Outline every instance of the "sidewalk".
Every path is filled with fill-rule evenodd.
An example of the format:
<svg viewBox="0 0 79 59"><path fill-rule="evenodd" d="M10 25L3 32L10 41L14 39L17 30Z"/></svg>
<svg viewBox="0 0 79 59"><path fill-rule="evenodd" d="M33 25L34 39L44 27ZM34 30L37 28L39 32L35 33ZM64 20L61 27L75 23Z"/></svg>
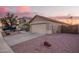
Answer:
<svg viewBox="0 0 79 59"><path fill-rule="evenodd" d="M3 38L1 32L0 34L0 53L12 53L13 52L9 46L8 45Z"/></svg>

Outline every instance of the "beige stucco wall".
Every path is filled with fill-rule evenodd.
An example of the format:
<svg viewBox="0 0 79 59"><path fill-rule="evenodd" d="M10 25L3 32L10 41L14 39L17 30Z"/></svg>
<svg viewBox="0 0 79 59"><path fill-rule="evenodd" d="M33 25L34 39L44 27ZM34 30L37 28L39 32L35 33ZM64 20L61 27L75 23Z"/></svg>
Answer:
<svg viewBox="0 0 79 59"><path fill-rule="evenodd" d="M61 29L61 25L63 25L58 23L53 22L49 22L50 26L49 27L50 29L49 30L53 32L51 33L60 33Z"/></svg>
<svg viewBox="0 0 79 59"><path fill-rule="evenodd" d="M31 24L38 23L47 23L47 21L44 21L46 20L40 17L36 17L31 23Z"/></svg>

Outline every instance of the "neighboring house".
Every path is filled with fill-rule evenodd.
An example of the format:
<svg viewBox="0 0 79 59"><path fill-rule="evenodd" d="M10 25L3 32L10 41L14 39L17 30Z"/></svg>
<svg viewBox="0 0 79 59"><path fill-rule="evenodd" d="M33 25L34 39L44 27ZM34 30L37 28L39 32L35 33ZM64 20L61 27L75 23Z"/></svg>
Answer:
<svg viewBox="0 0 79 59"><path fill-rule="evenodd" d="M45 17L37 15L33 18L29 21L29 22L31 26L30 31L34 33L38 33L47 34L57 33L61 33L61 25L69 26L67 25L70 25L56 20Z"/></svg>
<svg viewBox="0 0 79 59"><path fill-rule="evenodd" d="M23 30L25 30L27 28L26 24L28 23L31 18L29 17L21 17L23 18L19 18L18 21L18 29Z"/></svg>

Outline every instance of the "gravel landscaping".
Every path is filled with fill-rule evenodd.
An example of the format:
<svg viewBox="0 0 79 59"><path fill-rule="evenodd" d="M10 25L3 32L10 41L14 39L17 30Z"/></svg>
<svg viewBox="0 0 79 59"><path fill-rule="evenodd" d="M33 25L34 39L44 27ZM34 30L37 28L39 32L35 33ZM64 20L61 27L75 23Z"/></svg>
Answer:
<svg viewBox="0 0 79 59"><path fill-rule="evenodd" d="M44 35L40 37L31 39L32 40L25 41L15 45L11 46L11 48L15 51L13 52L22 53L79 53L79 34L53 34L49 35Z"/></svg>

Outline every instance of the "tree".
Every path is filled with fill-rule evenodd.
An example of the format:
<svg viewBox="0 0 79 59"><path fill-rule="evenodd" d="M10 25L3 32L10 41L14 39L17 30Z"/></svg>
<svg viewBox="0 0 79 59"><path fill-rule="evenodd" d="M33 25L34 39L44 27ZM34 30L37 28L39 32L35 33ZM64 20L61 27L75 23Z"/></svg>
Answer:
<svg viewBox="0 0 79 59"><path fill-rule="evenodd" d="M17 23L17 19L16 21L17 18L18 17L13 14L14 13L10 14L12 13L7 13L6 17L4 18L6 18L8 23L10 23L11 27L12 25Z"/></svg>
<svg viewBox="0 0 79 59"><path fill-rule="evenodd" d="M26 31L26 32L30 30L30 24L27 22L25 17L21 17L23 18L19 18L19 26L20 30L22 30Z"/></svg>
<svg viewBox="0 0 79 59"><path fill-rule="evenodd" d="M7 13L6 16L4 16L1 20L1 21L4 26L3 25L3 30L12 30L16 29L17 21L17 16L16 16L12 13Z"/></svg>

